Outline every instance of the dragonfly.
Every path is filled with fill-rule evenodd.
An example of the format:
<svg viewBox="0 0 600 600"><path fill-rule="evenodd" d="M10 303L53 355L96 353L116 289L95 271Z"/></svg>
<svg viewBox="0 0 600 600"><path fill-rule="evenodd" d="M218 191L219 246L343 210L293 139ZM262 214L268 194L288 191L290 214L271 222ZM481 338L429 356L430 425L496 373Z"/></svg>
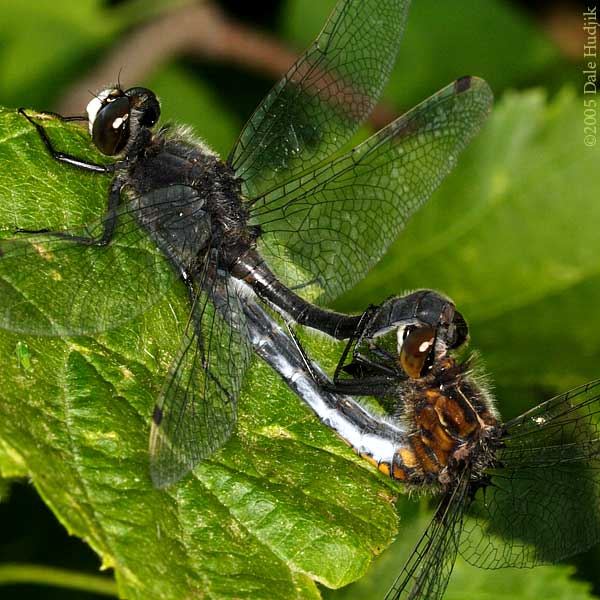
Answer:
<svg viewBox="0 0 600 600"><path fill-rule="evenodd" d="M469 327L450 299L426 289L404 297L393 298L365 312L355 335L348 341L331 381L309 360L296 339L295 346L317 386L335 399L325 410L305 393L307 400L324 423L329 425L360 455L388 477L405 485L408 490L442 495L432 519L384 600L439 600L444 596L458 552L471 564L482 568L529 567L552 563L586 550L600 540L600 381L595 380L550 399L504 423L485 383L486 379L472 357L460 362L455 355L466 346ZM385 416L357 405L357 397L374 397L385 409ZM330 418L332 412L345 417L343 428Z"/></svg>
<svg viewBox="0 0 600 600"><path fill-rule="evenodd" d="M153 412L150 445L151 478L159 489L177 481L228 440L236 422L237 399L252 350L243 307L249 294L299 324L315 328L342 340L352 336L361 316L337 313L320 307L358 281L383 254L413 213L424 203L456 163L457 157L484 123L492 106L492 94L486 82L473 76L459 78L351 150L343 150L376 104L394 63L410 2L406 0L339 0L319 36L262 101L242 131L228 158L224 161L182 127L158 126L161 104L149 88L112 86L94 95L83 116L53 116L64 121L86 121L94 148L115 161L102 165L60 150L42 124L46 116L19 109L52 159L64 166L111 179L104 215L92 222L53 230L28 228L0 242L0 328L39 335L89 335L119 326L145 311L179 282L188 293L189 316Z"/></svg>

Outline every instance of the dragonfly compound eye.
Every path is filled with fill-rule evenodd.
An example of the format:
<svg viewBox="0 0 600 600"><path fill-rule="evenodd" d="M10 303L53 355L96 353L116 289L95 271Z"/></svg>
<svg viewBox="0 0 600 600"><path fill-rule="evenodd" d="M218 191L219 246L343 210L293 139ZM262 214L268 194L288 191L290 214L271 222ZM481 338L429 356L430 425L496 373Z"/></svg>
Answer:
<svg viewBox="0 0 600 600"><path fill-rule="evenodd" d="M139 111L136 117L139 121L140 125L151 128L156 124L160 116L160 104L155 94L149 89L141 87L135 87L127 90L123 93L130 99L132 107Z"/></svg>
<svg viewBox="0 0 600 600"><path fill-rule="evenodd" d="M435 328L430 326L422 326L409 330L402 342L400 353L400 364L405 373L412 379L416 379L421 377L426 374L432 363L436 332Z"/></svg>
<svg viewBox="0 0 600 600"><path fill-rule="evenodd" d="M129 139L129 133L130 101L128 97L121 96L111 100L107 100L98 110L93 121L91 132L93 141L97 148L104 154L110 156L117 154L123 150Z"/></svg>

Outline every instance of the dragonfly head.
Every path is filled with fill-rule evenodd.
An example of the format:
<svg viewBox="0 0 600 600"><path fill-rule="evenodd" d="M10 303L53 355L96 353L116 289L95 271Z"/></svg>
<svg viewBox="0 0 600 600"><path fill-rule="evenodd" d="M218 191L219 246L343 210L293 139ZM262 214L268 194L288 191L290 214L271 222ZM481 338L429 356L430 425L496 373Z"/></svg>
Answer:
<svg viewBox="0 0 600 600"><path fill-rule="evenodd" d="M464 345L468 338L468 326L450 299L432 290L421 290L404 296L390 298L372 312L357 339L354 350L354 361L360 361L365 358L372 364L386 362L393 369L398 371L399 376L404 379L419 379L427 375L435 365L447 357L448 352Z"/></svg>
<svg viewBox="0 0 600 600"><path fill-rule="evenodd" d="M101 91L88 103L86 110L88 115L89 129L93 142L100 152L106 155L111 156L121 153L126 147L132 136L132 132L137 132L141 128L152 128L158 120L160 115L160 104L155 94L146 88L136 87L124 90L118 87L113 87Z"/></svg>

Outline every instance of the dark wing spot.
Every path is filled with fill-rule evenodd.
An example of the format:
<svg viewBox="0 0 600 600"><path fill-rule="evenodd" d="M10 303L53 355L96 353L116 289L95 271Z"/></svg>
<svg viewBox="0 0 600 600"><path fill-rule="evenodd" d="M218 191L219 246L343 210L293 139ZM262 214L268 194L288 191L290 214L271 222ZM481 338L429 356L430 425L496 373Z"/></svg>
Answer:
<svg viewBox="0 0 600 600"><path fill-rule="evenodd" d="M152 419L155 425L158 426L161 424L163 417L163 412L161 407L157 405L155 405L153 413Z"/></svg>
<svg viewBox="0 0 600 600"><path fill-rule="evenodd" d="M457 93L462 93L470 89L472 80L472 76L464 76L455 81L454 87Z"/></svg>

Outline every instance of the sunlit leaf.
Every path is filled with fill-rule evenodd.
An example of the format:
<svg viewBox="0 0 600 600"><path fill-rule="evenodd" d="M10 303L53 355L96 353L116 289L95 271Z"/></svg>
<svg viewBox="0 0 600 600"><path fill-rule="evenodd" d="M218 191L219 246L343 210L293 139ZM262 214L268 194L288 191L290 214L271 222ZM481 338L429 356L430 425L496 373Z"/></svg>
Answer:
<svg viewBox="0 0 600 600"><path fill-rule="evenodd" d="M213 598L317 598L314 579L337 588L363 575L373 555L389 544L397 526L390 485L354 456L332 433L322 428L306 408L267 367L256 361L248 373L236 434L226 446L175 487L160 492L152 488L148 472L148 435L152 408L188 312L184 291L176 285L166 297L131 323L92 338L39 338L3 332L0 338L0 362L4 380L0 396L0 437L11 451L0 452L0 473L27 473L42 496L69 531L83 538L98 552L105 566L113 567L123 596L134 598L173 598L197 595ZM18 227L55 227L101 215L108 182L103 176L84 174L51 161L30 125L14 111L0 112L0 233L7 238ZM65 149L88 148L85 132L49 120L45 123L55 143ZM318 356L336 355L340 349L320 341Z"/></svg>

